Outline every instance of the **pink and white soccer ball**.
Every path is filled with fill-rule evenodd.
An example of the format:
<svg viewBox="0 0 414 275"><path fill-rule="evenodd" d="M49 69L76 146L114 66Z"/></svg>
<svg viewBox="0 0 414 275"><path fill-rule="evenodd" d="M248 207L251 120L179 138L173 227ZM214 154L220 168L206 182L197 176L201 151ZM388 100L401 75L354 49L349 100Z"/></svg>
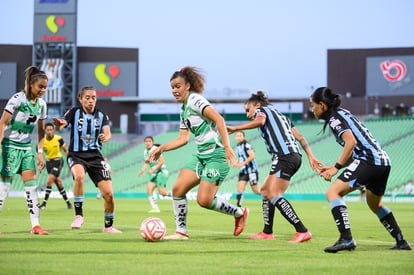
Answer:
<svg viewBox="0 0 414 275"><path fill-rule="evenodd" d="M140 233L144 240L148 241L149 242L153 242L161 240L165 235L166 233L166 228L165 224L160 218L154 217L149 217L144 220L141 224L140 229Z"/></svg>

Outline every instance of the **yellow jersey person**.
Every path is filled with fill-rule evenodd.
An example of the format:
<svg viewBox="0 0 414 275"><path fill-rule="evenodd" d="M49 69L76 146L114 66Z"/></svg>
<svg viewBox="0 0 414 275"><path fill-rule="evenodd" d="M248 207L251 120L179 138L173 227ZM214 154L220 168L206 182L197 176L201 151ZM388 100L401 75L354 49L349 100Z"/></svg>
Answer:
<svg viewBox="0 0 414 275"><path fill-rule="evenodd" d="M67 205L67 209L72 209L72 205L68 197L60 177L60 173L63 166L62 150L67 157L68 151L62 137L54 133L55 128L53 123L47 123L45 126L45 136L43 149L44 149L46 160L46 167L48 175L44 200L39 206L40 209L45 209L48 200L52 189L53 183L55 183L57 187L59 192L65 201Z"/></svg>

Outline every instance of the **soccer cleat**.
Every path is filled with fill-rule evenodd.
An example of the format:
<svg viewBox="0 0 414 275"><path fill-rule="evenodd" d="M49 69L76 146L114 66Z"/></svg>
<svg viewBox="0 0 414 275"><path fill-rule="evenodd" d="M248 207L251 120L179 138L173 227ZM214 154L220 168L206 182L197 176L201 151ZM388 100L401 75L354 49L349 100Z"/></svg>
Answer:
<svg viewBox="0 0 414 275"><path fill-rule="evenodd" d="M106 227L103 229L103 233L122 233L122 231L118 230L115 228L111 226L112 227Z"/></svg>
<svg viewBox="0 0 414 275"><path fill-rule="evenodd" d="M69 202L67 202L67 208L68 210L72 209L72 204Z"/></svg>
<svg viewBox="0 0 414 275"><path fill-rule="evenodd" d="M398 243L394 245L394 246L389 249L393 250L411 250L411 248L407 241L405 239L402 243L398 244Z"/></svg>
<svg viewBox="0 0 414 275"><path fill-rule="evenodd" d="M243 208L242 207L243 213L240 217L235 217L235 227L233 235L236 236L240 235L243 231L246 225L246 221L249 214L249 209L247 208Z"/></svg>
<svg viewBox="0 0 414 275"><path fill-rule="evenodd" d="M0 235L2 235L4 234L0 232Z"/></svg>
<svg viewBox="0 0 414 275"><path fill-rule="evenodd" d="M31 230L31 234L46 235L48 235L48 232L44 230L38 225L36 226L34 226Z"/></svg>
<svg viewBox="0 0 414 275"><path fill-rule="evenodd" d="M177 232L174 233L166 236L161 239L170 240L187 240L189 239L189 235L182 233L177 231Z"/></svg>
<svg viewBox="0 0 414 275"><path fill-rule="evenodd" d="M71 225L72 229L80 229L83 224L84 224L84 220L83 216L77 215L76 215L74 220Z"/></svg>
<svg viewBox="0 0 414 275"><path fill-rule="evenodd" d="M356 247L356 243L353 239L349 240L347 240L339 239L333 246L324 248L324 251L330 253L335 253L342 250L354 250Z"/></svg>
<svg viewBox="0 0 414 275"><path fill-rule="evenodd" d="M304 242L310 240L312 237L312 235L310 231L306 231L308 232L296 232L294 236L289 242L290 243L295 243Z"/></svg>
<svg viewBox="0 0 414 275"><path fill-rule="evenodd" d="M38 208L42 210L46 209L46 203L44 200L39 206L38 204Z"/></svg>
<svg viewBox="0 0 414 275"><path fill-rule="evenodd" d="M248 236L249 239L268 239L273 240L274 238L274 237L273 233L268 234L263 232L260 232L255 235Z"/></svg>
<svg viewBox="0 0 414 275"><path fill-rule="evenodd" d="M158 208L154 208L150 210L149 209L148 213L160 213L160 209Z"/></svg>

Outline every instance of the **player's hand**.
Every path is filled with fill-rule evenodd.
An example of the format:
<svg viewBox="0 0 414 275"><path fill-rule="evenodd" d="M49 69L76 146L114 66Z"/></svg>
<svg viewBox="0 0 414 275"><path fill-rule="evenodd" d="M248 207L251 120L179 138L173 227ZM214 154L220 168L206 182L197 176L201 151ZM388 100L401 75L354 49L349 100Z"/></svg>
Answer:
<svg viewBox="0 0 414 275"><path fill-rule="evenodd" d="M231 147L227 146L229 147L224 147L226 155L226 162L229 167L230 167L237 161L235 157L235 155Z"/></svg>
<svg viewBox="0 0 414 275"><path fill-rule="evenodd" d="M100 133L102 134L99 134L98 138L101 143L105 142L106 140L107 142L107 138L105 134L104 133Z"/></svg>
<svg viewBox="0 0 414 275"><path fill-rule="evenodd" d="M150 162L154 162L158 160L158 159L161 155L163 151L162 145L158 147L154 150L153 150L149 156L149 160Z"/></svg>
<svg viewBox="0 0 414 275"><path fill-rule="evenodd" d="M56 130L61 130L62 124L63 126L65 122L64 121L64 120L57 118L52 118L54 124L56 128Z"/></svg>
<svg viewBox="0 0 414 275"><path fill-rule="evenodd" d="M37 156L37 164L39 172L43 172L42 171L45 165L43 157L43 154L42 153L38 153Z"/></svg>
<svg viewBox="0 0 414 275"><path fill-rule="evenodd" d="M338 171L338 169L333 165L329 165L331 166L327 166L320 168L319 173L319 175L325 179L327 181L331 181L332 177L335 176Z"/></svg>
<svg viewBox="0 0 414 275"><path fill-rule="evenodd" d="M226 127L228 134L231 134L235 132L236 131L234 126L226 126Z"/></svg>

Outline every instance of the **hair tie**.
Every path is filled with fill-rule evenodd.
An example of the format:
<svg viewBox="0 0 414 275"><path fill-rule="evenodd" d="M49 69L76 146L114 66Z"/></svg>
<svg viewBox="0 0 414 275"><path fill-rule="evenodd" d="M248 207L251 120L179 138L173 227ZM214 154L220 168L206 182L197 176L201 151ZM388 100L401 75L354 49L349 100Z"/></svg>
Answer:
<svg viewBox="0 0 414 275"><path fill-rule="evenodd" d="M32 79L35 77L41 76L45 76L46 78L46 74L44 73L37 73L39 74L34 74L29 77Z"/></svg>
<svg viewBox="0 0 414 275"><path fill-rule="evenodd" d="M181 68L183 69L180 69L180 72L185 72L185 68Z"/></svg>

